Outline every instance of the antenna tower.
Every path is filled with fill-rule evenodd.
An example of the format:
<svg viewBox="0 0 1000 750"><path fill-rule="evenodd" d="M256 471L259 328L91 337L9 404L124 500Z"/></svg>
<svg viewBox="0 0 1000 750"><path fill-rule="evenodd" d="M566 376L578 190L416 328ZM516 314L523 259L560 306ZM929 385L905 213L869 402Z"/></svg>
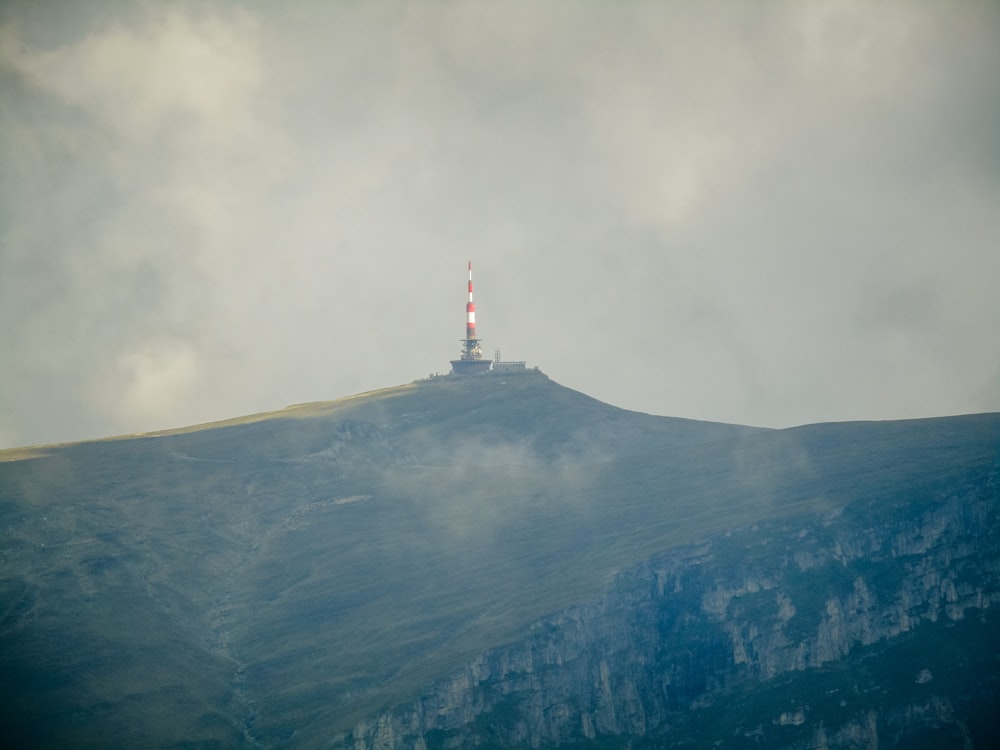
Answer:
<svg viewBox="0 0 1000 750"><path fill-rule="evenodd" d="M469 374L486 372L491 366L491 361L482 357L481 342L476 333L475 308L473 297L472 267L471 260L468 264L468 299L466 307L466 338L461 340L462 348L459 359L451 362L454 373Z"/></svg>

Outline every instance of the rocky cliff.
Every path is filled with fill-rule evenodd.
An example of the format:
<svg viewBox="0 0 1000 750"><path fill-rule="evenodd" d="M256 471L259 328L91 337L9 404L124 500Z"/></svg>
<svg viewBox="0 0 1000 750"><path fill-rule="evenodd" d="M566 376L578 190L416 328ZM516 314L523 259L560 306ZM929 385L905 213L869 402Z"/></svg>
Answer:
<svg viewBox="0 0 1000 750"><path fill-rule="evenodd" d="M417 700L362 722L336 740L335 747L368 750L486 747L781 747L786 748L991 747L997 736L990 710L998 699L1000 635L995 607L1000 601L1000 513L996 473L979 485L956 488L914 508L904 499L875 498L807 520L756 525L657 557L620 573L602 598L538 621L527 638L483 653Z"/></svg>

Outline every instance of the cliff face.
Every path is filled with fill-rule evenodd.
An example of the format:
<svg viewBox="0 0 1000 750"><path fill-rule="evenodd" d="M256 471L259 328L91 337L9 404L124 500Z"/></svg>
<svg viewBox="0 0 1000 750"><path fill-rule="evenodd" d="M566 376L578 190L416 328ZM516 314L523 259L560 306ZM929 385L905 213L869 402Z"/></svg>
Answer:
<svg viewBox="0 0 1000 750"><path fill-rule="evenodd" d="M904 501L855 504L812 519L758 525L680 549L619 573L601 599L537 622L526 639L487 651L413 702L359 723L352 732L336 738L335 747L378 750L480 747L776 747L793 748L994 747L991 708L998 698L1000 635L995 607L1000 601L1000 516L995 474L983 485L963 488L913 508Z"/></svg>

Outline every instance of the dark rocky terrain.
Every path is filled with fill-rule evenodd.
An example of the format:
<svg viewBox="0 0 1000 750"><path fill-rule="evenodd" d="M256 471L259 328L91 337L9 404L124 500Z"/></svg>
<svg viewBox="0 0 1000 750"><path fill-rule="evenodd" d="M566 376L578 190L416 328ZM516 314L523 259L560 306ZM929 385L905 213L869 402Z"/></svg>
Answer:
<svg viewBox="0 0 1000 750"><path fill-rule="evenodd" d="M836 423L775 431L658 417L615 409L530 372L524 375L438 378L347 399L164 433L0 453L0 730L11 747L346 747L350 748L573 747L965 748L998 746L995 717L1000 669L1000 414L892 422Z"/></svg>

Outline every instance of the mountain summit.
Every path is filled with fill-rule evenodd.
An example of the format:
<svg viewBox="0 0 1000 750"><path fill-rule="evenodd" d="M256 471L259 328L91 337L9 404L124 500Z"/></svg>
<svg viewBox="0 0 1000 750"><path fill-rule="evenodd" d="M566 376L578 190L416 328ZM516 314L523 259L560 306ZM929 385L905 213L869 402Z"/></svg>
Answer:
<svg viewBox="0 0 1000 750"><path fill-rule="evenodd" d="M985 709L997 698L996 604L1000 601L998 493L1000 414L875 423L841 423L772 430L653 416L616 409L529 371L510 375L446 376L328 402L162 433L0 453L2 730L15 746L104 746L349 747L354 748L711 746L807 747L821 732L828 746L913 746L914 741L984 741L990 726Z"/></svg>

